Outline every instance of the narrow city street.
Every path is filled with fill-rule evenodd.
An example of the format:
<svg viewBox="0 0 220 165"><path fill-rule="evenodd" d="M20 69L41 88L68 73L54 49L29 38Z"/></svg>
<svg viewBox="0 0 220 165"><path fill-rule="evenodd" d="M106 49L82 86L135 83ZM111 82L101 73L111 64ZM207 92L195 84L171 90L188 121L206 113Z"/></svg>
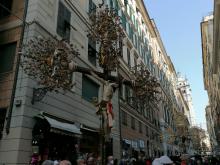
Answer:
<svg viewBox="0 0 220 165"><path fill-rule="evenodd" d="M220 165L220 159L220 53L219 45L220 37L220 0L165 0L0 0L0 165L167 165Z"/></svg>

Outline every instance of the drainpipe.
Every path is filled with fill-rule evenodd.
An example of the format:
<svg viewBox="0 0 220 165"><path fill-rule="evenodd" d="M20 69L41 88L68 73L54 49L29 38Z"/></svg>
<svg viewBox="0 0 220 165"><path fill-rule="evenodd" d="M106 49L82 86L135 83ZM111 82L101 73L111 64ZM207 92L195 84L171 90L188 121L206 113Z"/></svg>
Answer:
<svg viewBox="0 0 220 165"><path fill-rule="evenodd" d="M10 126L12 115L13 105L15 96L16 88L17 81L19 68L20 60L20 55L18 52L17 57L16 65L14 78L12 92L10 102L9 108L8 111L8 115L6 119L7 120L6 127L6 132L8 135L10 130ZM24 34L26 22L25 23L27 13L28 5L28 0L25 0L24 9L23 20L22 25L22 29L20 37L19 45L19 49L23 48L22 47Z"/></svg>

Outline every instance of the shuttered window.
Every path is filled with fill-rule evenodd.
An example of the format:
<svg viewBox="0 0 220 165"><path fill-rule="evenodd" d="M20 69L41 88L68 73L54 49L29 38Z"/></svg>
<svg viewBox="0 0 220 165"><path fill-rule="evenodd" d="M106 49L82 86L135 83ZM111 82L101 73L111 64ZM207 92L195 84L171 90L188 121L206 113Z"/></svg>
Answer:
<svg viewBox="0 0 220 165"><path fill-rule="evenodd" d="M142 124L139 120L139 133L142 133Z"/></svg>
<svg viewBox="0 0 220 165"><path fill-rule="evenodd" d="M95 66L96 66L96 61L97 59L96 54L97 56L96 47L96 42L89 38L88 45L88 58L89 62Z"/></svg>
<svg viewBox="0 0 220 165"><path fill-rule="evenodd" d="M131 117L131 128L135 130L135 118L133 117Z"/></svg>
<svg viewBox="0 0 220 165"><path fill-rule="evenodd" d="M110 0L110 9L113 8L113 0Z"/></svg>
<svg viewBox="0 0 220 165"><path fill-rule="evenodd" d="M0 74L3 73L12 71L14 62L14 59L16 51L16 43L12 43L8 44L0 46Z"/></svg>
<svg viewBox="0 0 220 165"><path fill-rule="evenodd" d="M148 126L145 126L145 135L148 136L149 136L149 131Z"/></svg>
<svg viewBox="0 0 220 165"><path fill-rule="evenodd" d="M6 116L6 108L0 108L0 140L2 138L2 134L4 129L4 124Z"/></svg>
<svg viewBox="0 0 220 165"><path fill-rule="evenodd" d="M98 99L99 85L97 84L93 81L87 77L83 75L82 80L82 98L83 98L88 101L92 101L95 97L96 98Z"/></svg>
<svg viewBox="0 0 220 165"><path fill-rule="evenodd" d="M5 7L6 8L0 7L0 19L6 17L10 15L10 12L8 10L12 11L11 10L12 6L12 0L1 0L0 3L1 5Z"/></svg>
<svg viewBox="0 0 220 165"><path fill-rule="evenodd" d="M118 2L119 1L115 0L115 10L118 15L119 7Z"/></svg>
<svg viewBox="0 0 220 165"><path fill-rule="evenodd" d="M69 42L70 36L70 22L71 14L70 12L62 2L60 0L59 5L58 13L57 22L57 32L62 38L68 40Z"/></svg>
<svg viewBox="0 0 220 165"><path fill-rule="evenodd" d="M122 124L127 126L127 113L123 111L122 112Z"/></svg>
<svg viewBox="0 0 220 165"><path fill-rule="evenodd" d="M94 0L89 0L89 14L93 12L96 12L96 6L94 2L92 1Z"/></svg>
<svg viewBox="0 0 220 165"><path fill-rule="evenodd" d="M130 50L131 49L127 48L127 61L129 68L131 65L130 54Z"/></svg>
<svg viewBox="0 0 220 165"><path fill-rule="evenodd" d="M133 43L133 37L134 31L133 33L133 28L129 23L129 28L130 26L129 31L129 37L132 41Z"/></svg>
<svg viewBox="0 0 220 165"><path fill-rule="evenodd" d="M122 11L121 21L122 19L122 26L126 32L126 17L124 13Z"/></svg>

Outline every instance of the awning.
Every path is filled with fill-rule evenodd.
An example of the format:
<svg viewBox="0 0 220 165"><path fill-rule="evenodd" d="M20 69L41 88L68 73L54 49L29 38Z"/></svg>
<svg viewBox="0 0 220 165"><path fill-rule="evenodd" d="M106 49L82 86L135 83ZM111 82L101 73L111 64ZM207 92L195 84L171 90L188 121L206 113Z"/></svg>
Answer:
<svg viewBox="0 0 220 165"><path fill-rule="evenodd" d="M82 130L91 131L89 132L99 133L100 131L100 129L98 128L94 128L87 126L83 124L81 124L80 127Z"/></svg>
<svg viewBox="0 0 220 165"><path fill-rule="evenodd" d="M78 127L73 123L60 119L60 121L57 117L57 119L47 116L43 114L39 114L33 117L39 120L39 119L41 120L37 122L40 123L44 123L41 121L46 121L49 125L50 132L58 133L61 134L71 136L82 137L80 136L82 133ZM44 127L44 124L41 124L41 127Z"/></svg>
<svg viewBox="0 0 220 165"><path fill-rule="evenodd" d="M51 129L55 129L53 128L66 131L71 132L75 134L79 134L80 135L82 134L79 128L77 128L75 124L65 123L54 119L46 116L43 117L47 120L51 127Z"/></svg>

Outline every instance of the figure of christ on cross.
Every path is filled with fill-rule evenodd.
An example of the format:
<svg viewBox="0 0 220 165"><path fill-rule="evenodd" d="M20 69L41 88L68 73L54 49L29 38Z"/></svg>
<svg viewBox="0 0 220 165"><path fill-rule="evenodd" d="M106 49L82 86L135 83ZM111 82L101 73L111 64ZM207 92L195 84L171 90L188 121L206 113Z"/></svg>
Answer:
<svg viewBox="0 0 220 165"><path fill-rule="evenodd" d="M102 97L101 101L96 104L97 109L96 114L101 115L103 115L102 116L104 120L104 124L103 122L104 128L104 133L106 138L104 139L108 140L110 137L111 129L113 126L114 115L113 111L113 107L111 101L112 98L115 90L118 88L118 84L116 83L111 83L110 81L106 80L103 79L98 76L93 72L91 72L92 77L93 76L101 82L102 82L103 86L102 88L103 90Z"/></svg>

